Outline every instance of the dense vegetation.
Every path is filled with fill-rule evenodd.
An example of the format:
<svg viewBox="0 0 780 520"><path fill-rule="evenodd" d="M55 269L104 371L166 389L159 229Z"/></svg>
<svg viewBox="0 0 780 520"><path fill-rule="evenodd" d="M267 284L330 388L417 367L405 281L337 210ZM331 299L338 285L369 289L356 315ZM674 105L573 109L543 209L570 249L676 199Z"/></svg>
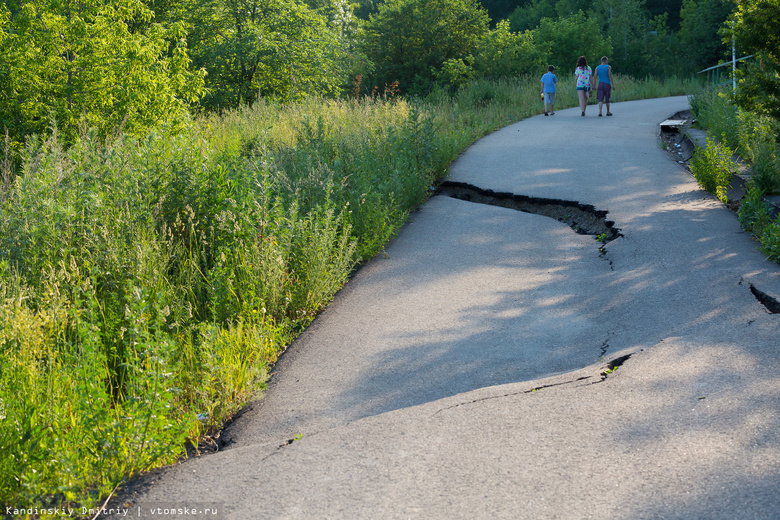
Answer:
<svg viewBox="0 0 780 520"><path fill-rule="evenodd" d="M762 251L771 261L780 262L780 219L772 219L770 209L763 196L780 194L780 147L778 140L780 133L780 80L778 74L780 67L780 43L776 31L780 22L780 4L777 0L739 1L732 18L734 34L745 51L754 55L754 59L737 72L738 87L735 91L730 84L704 90L691 98L691 108L700 125L708 130L711 137L705 149L697 152L691 168L703 187L723 200L736 166L731 158L736 152L747 164L751 173L747 184L748 191L739 208L739 219L743 229L753 234L760 242Z"/></svg>
<svg viewBox="0 0 780 520"><path fill-rule="evenodd" d="M724 56L720 30L733 10L728 0L671 0L643 3L637 0L534 0L510 4L455 0L369 0L355 6L341 0L9 0L0 5L0 122L5 134L0 166L0 505L20 509L97 503L129 476L183 456L185 445L215 430L261 388L276 357L330 300L356 266L378 253L414 207L423 202L450 162L474 140L502 126L541 111L538 79L551 62L563 78L581 53L593 63L604 53L612 57L623 100L697 92L693 73ZM745 70L744 112L756 109L774 139L774 105L763 100L773 84L774 54L767 50L764 68ZM735 17L738 34L751 34L755 2L744 2ZM561 109L577 103L571 83L563 81L555 104Z"/></svg>

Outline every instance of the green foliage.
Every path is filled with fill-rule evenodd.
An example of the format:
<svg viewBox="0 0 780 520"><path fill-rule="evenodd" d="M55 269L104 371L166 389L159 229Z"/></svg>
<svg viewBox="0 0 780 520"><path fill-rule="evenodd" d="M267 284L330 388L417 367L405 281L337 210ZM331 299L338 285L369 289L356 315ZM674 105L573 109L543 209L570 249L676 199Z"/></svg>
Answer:
<svg viewBox="0 0 780 520"><path fill-rule="evenodd" d="M780 126L775 118L761 113L756 114L734 106L729 95L730 88L724 87L719 89L708 88L690 97L690 107L700 126L706 128L711 135L719 136L722 141L732 148L740 151L742 158L749 162L751 167L750 184L768 195L780 191L780 150L777 139L780 134Z"/></svg>
<svg viewBox="0 0 780 520"><path fill-rule="evenodd" d="M738 114L739 142L744 158L750 162L751 171L750 184L769 196L780 191L780 147L777 140L780 133L780 126L774 118L764 115L758 115L739 109Z"/></svg>
<svg viewBox="0 0 780 520"><path fill-rule="evenodd" d="M778 148L778 123L776 119L762 112L754 113L741 108L735 108L729 101L728 97L710 88L691 98L691 109L700 122L713 134L719 133L739 147L743 159L749 161L751 175L748 181L748 191L741 201L739 212L739 221L744 230L753 234L760 241L762 251L768 258L776 262L780 262L780 220L772 221L769 208L763 199L763 195L774 193L780 190L780 152ZM695 155L693 165L702 170L709 169L709 165L699 165L699 159ZM720 159L708 159L709 163L716 162ZM710 169L710 175L715 171ZM717 181L709 180L712 184Z"/></svg>
<svg viewBox="0 0 780 520"><path fill-rule="evenodd" d="M770 224L771 218L768 206L763 199L763 192L758 188L753 186L745 195L741 202L738 217L742 229L758 237L762 236L764 231Z"/></svg>
<svg viewBox="0 0 780 520"><path fill-rule="evenodd" d="M89 501L93 493L104 495L126 476L180 456L185 438L198 436L195 416L206 414L216 426L256 392L267 366L296 330L302 329L343 283L355 261L355 241L345 220L326 199L320 207L302 215L273 197L274 183L261 169L233 163L215 164L194 134L179 138L151 134L146 141L123 139L107 145L86 136L67 152L54 140L30 142L22 173L3 203L0 215L0 251L4 264L4 283L16 279L15 288L0 304L4 336L0 338L0 388L6 415L12 418L0 435L0 489L19 500L42 502ZM10 406L6 397L20 393L26 398Z"/></svg>
<svg viewBox="0 0 780 520"><path fill-rule="evenodd" d="M733 153L727 146L714 141L708 137L706 147L697 147L690 164L692 173L696 179L705 190L713 194L721 201L727 202L726 192L731 183L733 174L736 168L732 158Z"/></svg>
<svg viewBox="0 0 780 520"><path fill-rule="evenodd" d="M589 18L581 11L568 17L555 21L551 19L543 19L540 25L534 32L534 39L539 47L547 53L547 61L555 66L559 79L565 79L568 72L573 75L578 57L583 55L589 60L589 64L595 69L596 62L604 55L610 56L612 49L612 44L610 39L603 36L596 20Z"/></svg>
<svg viewBox="0 0 780 520"><path fill-rule="evenodd" d="M368 79L369 87L388 85L397 81L402 92L426 93L438 72L448 60L464 60L475 53L481 39L488 30L488 15L480 6L477 0L389 0L380 6L378 11L365 26L365 37L362 47L367 57L373 62L375 69Z"/></svg>
<svg viewBox="0 0 780 520"><path fill-rule="evenodd" d="M647 58L647 39L650 28L648 20L648 13L644 6L643 0L594 0L590 13L590 18L600 22L603 34L610 39L615 52L610 60L613 67L617 70L625 71L636 75L643 76L651 72L646 66ZM599 57L587 53L587 57L593 57L594 64Z"/></svg>
<svg viewBox="0 0 780 520"><path fill-rule="evenodd" d="M306 95L325 95L338 92L343 82L346 48L340 37L345 21L336 18L335 7L327 12L335 18L331 22L324 16L293 0L253 0L246 2L239 0L212 0L202 1L187 1L184 18L191 27L189 38L191 42L193 63L207 71L206 82L208 93L202 104L208 108L231 108L267 96L283 100L299 99Z"/></svg>
<svg viewBox="0 0 780 520"><path fill-rule="evenodd" d="M732 148L738 148L740 144L738 113L730 97L730 89L726 87L709 87L689 96L689 105L692 113L701 127L706 128L711 135L715 136Z"/></svg>
<svg viewBox="0 0 780 520"><path fill-rule="evenodd" d="M761 251L766 255L768 259L780 264L780 220L775 220L763 230L764 231L760 237L761 247Z"/></svg>
<svg viewBox="0 0 780 520"><path fill-rule="evenodd" d="M667 15L668 19L668 29L675 32L679 30L680 18L680 12L682 4L682 0L646 0L646 5L652 19L653 18Z"/></svg>
<svg viewBox="0 0 780 520"><path fill-rule="evenodd" d="M71 9L69 2L38 2L30 0L0 7L0 42L4 55L0 65L0 127L8 127L16 152L28 134L47 133L53 119L66 142L74 142L80 126L97 128L102 136L108 135L118 129L138 135L161 125L179 125L186 119L188 103L198 100L203 88L203 73L191 70L181 25L166 28L148 22L144 32L131 32L130 22L134 20L149 22L152 13L140 0L119 0L80 3L78 9Z"/></svg>
<svg viewBox="0 0 780 520"><path fill-rule="evenodd" d="M511 33L508 21L500 21L494 29L489 31L480 42L474 56L469 55L465 60L460 58L447 60L436 74L436 79L443 85L456 88L463 86L468 82L476 78L496 79L506 77L516 77L543 69L545 62L545 55L535 46L532 32L518 33Z"/></svg>
<svg viewBox="0 0 780 520"><path fill-rule="evenodd" d="M734 8L734 0L683 0L680 15L680 29L679 34L687 59L698 71L717 64L727 56L727 46L717 35Z"/></svg>
<svg viewBox="0 0 780 520"><path fill-rule="evenodd" d="M380 4L383 3L382 0L359 0L356 7L354 12L355 16L362 20L368 20L371 15L375 14L378 10Z"/></svg>
<svg viewBox="0 0 780 520"><path fill-rule="evenodd" d="M509 22L503 20L497 24L495 29L488 32L480 42L475 56L474 67L479 77L494 78L517 76L543 70L546 64L546 58L536 45L533 32L511 32Z"/></svg>
<svg viewBox="0 0 780 520"><path fill-rule="evenodd" d="M733 17L734 33L741 49L748 53L757 55L754 60L738 72L740 78L736 101L741 107L755 113L768 115L780 120L780 50L778 36L778 22L780 15L780 3L776 0L767 0L751 1L737 0L738 8Z"/></svg>
<svg viewBox="0 0 780 520"><path fill-rule="evenodd" d="M608 53L602 48L594 53L589 46L578 51L570 49L562 53L564 61L570 62L569 56L585 55L592 63L603 55L607 55L616 71L635 76L644 77L648 75L664 77L691 73L695 66L685 60L674 59L684 51L674 30L679 26L679 12L681 0L651 0L646 2L641 0L533 0L520 4L508 18L512 31L536 30L541 28L545 19L556 24L580 14L590 24L587 35L582 34L575 36L576 42L588 36L611 42ZM569 38L559 38L551 48L555 65L564 67L562 59L556 56L556 47L567 42ZM543 36L537 34L535 40L540 48L547 39L550 33L546 30ZM706 35L706 39L721 43L716 28Z"/></svg>
<svg viewBox="0 0 780 520"><path fill-rule="evenodd" d="M481 5L485 8L492 22L492 26L495 27L497 23L507 19L510 14L520 6L528 2L525 0L480 0Z"/></svg>
<svg viewBox="0 0 780 520"><path fill-rule="evenodd" d="M650 30L646 39L645 57L646 75L662 78L669 78L675 76L685 76L692 72L691 64L672 57L681 55L685 52L677 34L670 30L669 16L665 13L650 19Z"/></svg>
<svg viewBox="0 0 780 520"><path fill-rule="evenodd" d="M556 7L560 0L533 0L517 7L509 16L508 20L513 31L523 31L535 29L540 24L543 19L547 18L553 20L559 18L559 12ZM561 14L564 17L575 13L576 11Z"/></svg>

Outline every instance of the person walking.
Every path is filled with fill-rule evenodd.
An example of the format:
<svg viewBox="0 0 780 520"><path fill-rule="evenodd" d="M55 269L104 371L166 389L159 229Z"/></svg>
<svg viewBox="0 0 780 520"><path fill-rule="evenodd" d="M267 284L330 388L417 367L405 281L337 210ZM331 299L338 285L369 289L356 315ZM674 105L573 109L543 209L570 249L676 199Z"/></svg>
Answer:
<svg viewBox="0 0 780 520"><path fill-rule="evenodd" d="M606 103L606 115L611 117L610 104L611 93L614 88L614 84L612 76L612 69L610 65L608 65L608 58L605 56L601 58L601 64L596 67L596 78L598 79L597 98L599 110L598 116L602 117L602 105Z"/></svg>
<svg viewBox="0 0 780 520"><path fill-rule="evenodd" d="M554 73L555 67L552 65L548 65L548 72L543 75L541 79L542 87L541 93L544 99L544 115L548 117L548 106L549 104L550 111L549 115L554 115L554 101L556 93L556 84L558 80Z"/></svg>
<svg viewBox="0 0 780 520"><path fill-rule="evenodd" d="M581 116L584 117L590 95L590 91L592 90L594 78L592 74L592 69L587 64L587 59L583 56L579 56L577 63L577 68L575 69L576 85L576 89L578 94L581 111Z"/></svg>

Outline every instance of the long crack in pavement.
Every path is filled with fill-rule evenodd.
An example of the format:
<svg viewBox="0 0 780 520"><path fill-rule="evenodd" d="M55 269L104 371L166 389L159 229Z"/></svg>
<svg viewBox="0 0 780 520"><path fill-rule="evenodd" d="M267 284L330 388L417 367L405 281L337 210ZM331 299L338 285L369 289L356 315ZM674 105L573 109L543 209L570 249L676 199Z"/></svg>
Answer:
<svg viewBox="0 0 780 520"><path fill-rule="evenodd" d="M549 199L483 189L467 183L448 181L444 181L436 188L436 194L446 195L461 200L513 209L524 212L551 217L570 226L577 233L595 236L605 243L622 236L619 228L614 227L615 222L606 219L608 211L598 210L593 206L560 199Z"/></svg>

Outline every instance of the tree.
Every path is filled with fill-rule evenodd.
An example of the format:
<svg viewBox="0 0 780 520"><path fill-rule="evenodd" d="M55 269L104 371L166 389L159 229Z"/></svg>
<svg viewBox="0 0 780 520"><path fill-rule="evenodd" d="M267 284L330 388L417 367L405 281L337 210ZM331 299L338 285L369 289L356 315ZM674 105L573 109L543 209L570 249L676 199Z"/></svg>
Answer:
<svg viewBox="0 0 780 520"><path fill-rule="evenodd" d="M327 95L338 91L344 81L343 59L345 50L338 28L328 22L326 17L293 0L188 0L183 15L191 28L189 37L193 63L207 70L206 86L209 92L203 101L204 106L214 109L235 107L261 96L273 97L285 101L313 94Z"/></svg>
<svg viewBox="0 0 780 520"><path fill-rule="evenodd" d="M533 32L514 33L509 30L509 21L503 20L497 23L496 28L488 32L480 42L474 56L470 55L464 59L458 58L447 60L436 75L437 80L450 87L460 87L470 79L479 78L498 78L516 76L528 73L536 73L546 65L546 56L545 52L537 48L533 39Z"/></svg>
<svg viewBox="0 0 780 520"><path fill-rule="evenodd" d="M692 71L689 64L682 60L673 58L683 55L679 40L675 33L671 32L667 20L667 14L665 13L650 20L651 31L647 39L645 50L646 58L645 62L648 69L648 74L658 77L667 78L676 75L680 76L689 75Z"/></svg>
<svg viewBox="0 0 780 520"><path fill-rule="evenodd" d="M536 73L546 65L544 53L537 48L534 42L533 32L514 33L510 31L508 21L504 20L498 23L495 29L490 31L480 42L474 61L474 68L479 76L491 78L507 77L532 72Z"/></svg>
<svg viewBox="0 0 780 520"><path fill-rule="evenodd" d="M592 5L592 0L534 0L521 4L509 15L510 26L513 31L519 31L535 29L539 26L543 18L558 19L566 18L580 11L581 10L585 12Z"/></svg>
<svg viewBox="0 0 780 520"><path fill-rule="evenodd" d="M612 42L614 55L611 61L616 70L635 75L642 75L648 72L646 65L646 41L650 28L647 15L643 0L595 0L591 12L591 18L598 20L605 35L609 36Z"/></svg>
<svg viewBox="0 0 780 520"><path fill-rule="evenodd" d="M505 20L512 12L527 3L530 3L530 0L480 0L481 5L485 8L491 20L491 24L495 27L499 21Z"/></svg>
<svg viewBox="0 0 780 520"><path fill-rule="evenodd" d="M719 30L732 12L735 6L733 0L683 0L680 16L681 18L679 36L688 56L688 60L699 70L715 65L727 55L727 48L719 35Z"/></svg>
<svg viewBox="0 0 780 520"><path fill-rule="evenodd" d="M667 20L668 28L673 31L679 30L680 18L680 12L682 4L682 0L646 0L646 6L652 18L660 16L667 15Z"/></svg>
<svg viewBox="0 0 780 520"><path fill-rule="evenodd" d="M17 147L29 133L45 133L54 119L62 137L74 141L80 125L97 128L103 136L121 127L127 132L140 133L157 126L181 121L188 112L188 103L196 101L203 91L203 72L191 70L182 25L167 28L151 23L152 12L139 0L80 0L20 0L0 6L0 44L4 55L0 65L0 125L8 129ZM144 22L146 31L131 33L131 26L139 20Z"/></svg>
<svg viewBox="0 0 780 520"><path fill-rule="evenodd" d="M609 38L604 38L596 20L587 18L584 13L581 11L573 15L556 21L548 18L543 19L539 27L534 32L534 38L536 45L546 51L549 63L553 65L564 74L569 71L573 74L579 56L584 55L592 66L604 55L610 55L612 51L612 44Z"/></svg>
<svg viewBox="0 0 780 520"><path fill-rule="evenodd" d="M369 83L380 87L397 81L402 92L425 92L446 60L463 59L475 52L480 41L488 29L488 15L476 0L389 0L379 7L379 11L371 17L365 28L365 35L363 49L367 57L373 62L375 70L369 77Z"/></svg>
<svg viewBox="0 0 780 520"><path fill-rule="evenodd" d="M546 18L553 19L558 19L555 7L556 0L533 0L522 5L517 8L510 14L509 18L510 26L513 31L522 31L534 29L538 27L542 19Z"/></svg>
<svg viewBox="0 0 780 520"><path fill-rule="evenodd" d="M756 54L755 58L744 70L739 71L740 79L736 100L741 107L751 111L770 115L780 120L780 32L780 0L739 0L736 11L733 16L735 38L743 52Z"/></svg>

